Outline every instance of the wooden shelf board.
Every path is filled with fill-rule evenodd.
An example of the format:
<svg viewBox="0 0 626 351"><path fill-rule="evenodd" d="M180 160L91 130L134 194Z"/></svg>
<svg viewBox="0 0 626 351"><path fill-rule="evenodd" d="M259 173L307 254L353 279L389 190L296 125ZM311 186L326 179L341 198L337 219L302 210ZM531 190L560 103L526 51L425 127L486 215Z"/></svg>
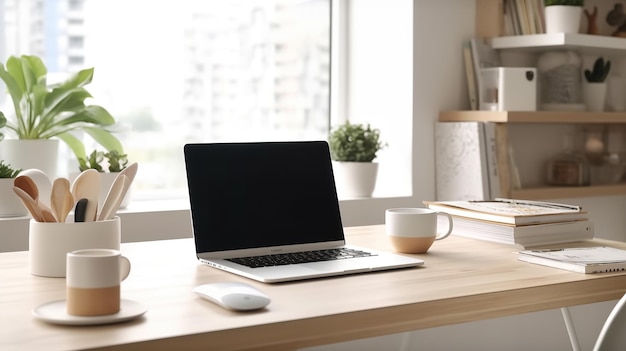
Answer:
<svg viewBox="0 0 626 351"><path fill-rule="evenodd" d="M597 112L575 111L442 111L439 116L439 122L465 122L474 121L504 123L572 123L595 124L612 124L610 123L622 124L626 124L626 113L620 112Z"/></svg>
<svg viewBox="0 0 626 351"><path fill-rule="evenodd" d="M566 198L590 197L599 196L605 196L626 195L626 184L620 183L621 184L605 185L598 185L575 187L546 187L522 189L515 189L511 191L511 198L530 200L540 200Z"/></svg>
<svg viewBox="0 0 626 351"><path fill-rule="evenodd" d="M542 34L515 36L495 37L491 39L491 44L494 49L498 49L517 50L542 52L548 49L573 49L585 52L591 52L597 54L622 54L626 49L626 39L617 37L598 35L567 33L556 33L554 34Z"/></svg>

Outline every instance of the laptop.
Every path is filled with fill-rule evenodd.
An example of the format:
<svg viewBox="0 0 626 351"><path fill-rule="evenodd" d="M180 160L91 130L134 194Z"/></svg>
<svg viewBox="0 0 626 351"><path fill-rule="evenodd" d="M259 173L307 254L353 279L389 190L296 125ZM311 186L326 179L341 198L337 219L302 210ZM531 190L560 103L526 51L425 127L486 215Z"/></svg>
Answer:
<svg viewBox="0 0 626 351"><path fill-rule="evenodd" d="M328 144L324 141L293 142L266 142L185 144L184 151L194 239L197 258L208 265L258 281L272 283L419 266L423 264L422 260L393 253L346 246Z"/></svg>

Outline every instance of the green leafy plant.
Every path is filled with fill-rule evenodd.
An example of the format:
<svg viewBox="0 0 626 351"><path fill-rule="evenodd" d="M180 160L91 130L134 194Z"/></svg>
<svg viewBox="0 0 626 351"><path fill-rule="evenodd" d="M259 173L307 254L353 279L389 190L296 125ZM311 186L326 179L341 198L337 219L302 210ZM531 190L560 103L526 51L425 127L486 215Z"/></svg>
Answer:
<svg viewBox="0 0 626 351"><path fill-rule="evenodd" d="M15 121L7 120L5 127L16 133L18 139L48 139L56 137L64 141L78 157L87 158L83 143L70 132L80 130L84 131L107 150L116 150L123 152L121 142L106 128L115 124L115 120L107 110L97 105L86 105L84 100L92 96L84 87L92 81L94 72L93 68L81 70L63 82L49 87L47 83L47 68L39 57L23 55L19 57L11 56L6 63L6 67L0 63L0 77L3 81L12 99L15 115ZM6 119L2 113L2 120Z"/></svg>
<svg viewBox="0 0 626 351"><path fill-rule="evenodd" d="M119 172L126 168L128 161L126 154L122 154L115 150L107 152L99 151L95 150L84 158L78 158L80 172L84 171L88 169L94 169L100 172L104 172L104 167L103 169L102 163L106 158L108 166L108 172Z"/></svg>
<svg viewBox="0 0 626 351"><path fill-rule="evenodd" d="M0 160L0 178L16 178L18 174L23 170L20 169L16 169L12 168L9 164L5 164L4 161Z"/></svg>
<svg viewBox="0 0 626 351"><path fill-rule="evenodd" d="M586 69L584 73L585 77L588 82L604 82L609 74L611 67L611 61L609 60L604 61L604 60L601 56L594 61L593 70Z"/></svg>
<svg viewBox="0 0 626 351"><path fill-rule="evenodd" d="M544 5L547 6L563 5L566 6L584 6L584 0L544 0Z"/></svg>
<svg viewBox="0 0 626 351"><path fill-rule="evenodd" d="M377 129L372 129L370 125L356 124L351 124L347 122L330 131L329 140L329 145L332 159L336 161L349 162L372 162L376 157L377 152L387 145L380 140L380 131Z"/></svg>

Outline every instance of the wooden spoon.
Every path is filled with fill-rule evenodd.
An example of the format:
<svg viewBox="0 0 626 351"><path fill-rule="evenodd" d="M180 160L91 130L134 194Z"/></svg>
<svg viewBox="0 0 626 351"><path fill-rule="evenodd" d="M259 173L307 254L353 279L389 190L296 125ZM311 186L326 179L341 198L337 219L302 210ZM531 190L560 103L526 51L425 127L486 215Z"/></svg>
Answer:
<svg viewBox="0 0 626 351"><path fill-rule="evenodd" d="M72 209L74 205L73 197L70 191L70 183L68 179L64 178L58 178L53 182L50 202L51 202L52 211L57 221L62 223L65 222L69 213Z"/></svg>
<svg viewBox="0 0 626 351"><path fill-rule="evenodd" d="M31 197L34 202L34 205L39 208L38 214L39 214L43 222L56 222L56 219L52 213L49 207L40 201L39 196L39 191L37 186L33 179L26 175L20 175L14 179L14 186L18 187L27 193Z"/></svg>
<svg viewBox="0 0 626 351"><path fill-rule="evenodd" d="M51 206L50 202L50 198L52 183L48 176L40 169L31 168L21 171L18 176L24 175L29 177L36 185L38 189L39 195L38 203L42 203L49 208Z"/></svg>
<svg viewBox="0 0 626 351"><path fill-rule="evenodd" d="M38 222L44 222L43 214L42 214L40 209L38 205L35 201L27 192L20 188L14 185L13 190L21 200L30 213L33 219Z"/></svg>
<svg viewBox="0 0 626 351"><path fill-rule="evenodd" d="M85 211L85 217L84 221L88 222L95 221L97 217L98 203L98 199L100 191L100 173L94 169L88 169L79 174L72 184L72 189L71 191L74 199L87 199L87 205Z"/></svg>
<svg viewBox="0 0 626 351"><path fill-rule="evenodd" d="M128 178L127 179L125 183L124 188L121 195L122 201L126 195L127 192L135 178L138 168L138 163L134 162L121 171L118 175L118 177L124 175Z"/></svg>
<svg viewBox="0 0 626 351"><path fill-rule="evenodd" d="M128 179L126 175L120 174L115 179L109 190L105 199L100 213L98 219L99 221L111 219L114 217L123 199L124 193L124 189L127 189L126 185L127 179Z"/></svg>

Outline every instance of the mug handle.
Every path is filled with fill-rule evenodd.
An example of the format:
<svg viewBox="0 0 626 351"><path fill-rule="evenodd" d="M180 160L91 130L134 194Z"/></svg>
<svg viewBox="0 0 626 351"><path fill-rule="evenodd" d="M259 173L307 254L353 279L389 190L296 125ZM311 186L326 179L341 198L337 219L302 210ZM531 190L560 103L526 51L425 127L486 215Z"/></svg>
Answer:
<svg viewBox="0 0 626 351"><path fill-rule="evenodd" d="M124 256L120 256L120 281L122 281L126 279L130 272L131 266L130 262L128 258Z"/></svg>
<svg viewBox="0 0 626 351"><path fill-rule="evenodd" d="M443 212L437 211L436 214L439 215L443 215L447 217L448 219L448 229L446 233L440 233L436 236L435 240L440 240L445 238L449 236L451 233L453 229L453 220L451 215L445 212Z"/></svg>

